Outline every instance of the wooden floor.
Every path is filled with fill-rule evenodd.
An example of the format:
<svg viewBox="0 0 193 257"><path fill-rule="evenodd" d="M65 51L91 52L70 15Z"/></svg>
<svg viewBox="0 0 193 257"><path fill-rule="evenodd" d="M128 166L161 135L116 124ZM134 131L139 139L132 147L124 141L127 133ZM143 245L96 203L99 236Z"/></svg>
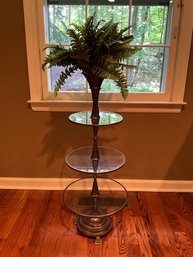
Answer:
<svg viewBox="0 0 193 257"><path fill-rule="evenodd" d="M113 217L114 225L114 230L103 238L104 241L102 245L96 246L92 240L78 234L74 222L75 216L61 207L62 191L30 191L0 190L0 257L121 257L193 257L193 194L189 193L154 193L128 192L129 202L130 206L118 214Z"/></svg>

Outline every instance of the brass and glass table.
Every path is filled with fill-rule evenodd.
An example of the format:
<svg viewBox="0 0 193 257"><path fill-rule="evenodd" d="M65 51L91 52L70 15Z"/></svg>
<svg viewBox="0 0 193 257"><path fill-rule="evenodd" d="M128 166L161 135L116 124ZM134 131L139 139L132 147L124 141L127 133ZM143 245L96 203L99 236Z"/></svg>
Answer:
<svg viewBox="0 0 193 257"><path fill-rule="evenodd" d="M69 116L69 120L72 122L80 125L91 126L93 130L93 145L81 147L73 151L66 156L66 162L69 167L74 170L82 173L89 174L89 177L76 180L67 186L63 194L63 202L66 208L67 208L77 215L77 221L76 219L77 228L81 233L87 236L96 238L95 243L101 243L101 237L108 233L113 228L112 219L112 215L122 210L127 205L127 192L123 185L113 179L101 177L100 176L119 169L125 164L125 156L119 151L113 148L109 148L104 146L98 146L98 128L101 126L114 125L120 123L122 120L122 116L116 113L110 112L99 112L100 117L98 121L91 122L91 112L86 111L75 113Z"/></svg>

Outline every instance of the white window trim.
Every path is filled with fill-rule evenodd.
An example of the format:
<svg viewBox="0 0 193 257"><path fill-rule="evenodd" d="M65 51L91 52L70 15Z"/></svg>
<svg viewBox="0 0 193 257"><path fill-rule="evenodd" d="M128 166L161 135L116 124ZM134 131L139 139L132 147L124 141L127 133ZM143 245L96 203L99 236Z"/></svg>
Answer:
<svg viewBox="0 0 193 257"><path fill-rule="evenodd" d="M124 112L143 112L176 113L181 111L183 105L187 103L183 102L186 82L187 71L189 58L193 24L192 14L193 6L193 1L187 0L174 0L178 4L183 3L184 10L182 14L183 16L178 30L185 32L179 34L178 43L178 49L183 49L183 51L177 51L177 54L175 62L175 73L174 80L171 85L172 85L171 95L168 95L167 100L160 100L165 93L147 93L149 94L142 93L144 101L138 101L140 93L128 94L132 96L132 100L128 97L127 101L100 101L99 105L101 109L109 111ZM23 0L24 14L25 23L26 41L28 68L30 91L30 100L28 101L34 111L78 111L90 109L92 102L91 101L74 101L68 100L66 101L57 99L51 100L43 100L42 84L44 83L45 76L42 75L41 65L43 61L41 55L41 51L36 49L42 49L39 44L39 24L43 21L37 20L42 14L38 13L39 9L37 8L37 4L43 4L44 0ZM174 30L172 33L178 34L179 31Z"/></svg>

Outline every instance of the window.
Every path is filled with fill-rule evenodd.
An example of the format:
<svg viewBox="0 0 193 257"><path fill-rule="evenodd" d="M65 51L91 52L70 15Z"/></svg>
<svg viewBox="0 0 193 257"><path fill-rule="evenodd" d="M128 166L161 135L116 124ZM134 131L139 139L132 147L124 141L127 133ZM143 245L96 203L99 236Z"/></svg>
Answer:
<svg viewBox="0 0 193 257"><path fill-rule="evenodd" d="M120 29L130 25L130 33L134 35L134 40L131 44L141 46L142 50L129 59L129 63L137 66L136 70L128 70L126 74L129 87L129 95L127 100L123 101L118 88L110 81L106 79L103 83L100 98L100 105L107 110L124 111L179 112L183 103L183 98L185 87L187 69L192 30L192 19L193 1L183 0L115 0L114 2L106 0L36 0L32 1L28 0L23 0L24 4L24 11L28 60L29 79L30 83L31 102L33 110L64 110L68 111L81 110L85 109L90 104L91 98L90 91L87 83L80 71L77 71L65 84L58 96L54 99L53 92L54 83L57 78L60 69L54 67L46 72L42 72L41 65L45 57L45 51L41 50L50 44L57 43L62 44L68 47L70 42L65 32L72 22L82 24L88 16L95 14L97 20L103 19L107 20L112 19L120 24Z"/></svg>

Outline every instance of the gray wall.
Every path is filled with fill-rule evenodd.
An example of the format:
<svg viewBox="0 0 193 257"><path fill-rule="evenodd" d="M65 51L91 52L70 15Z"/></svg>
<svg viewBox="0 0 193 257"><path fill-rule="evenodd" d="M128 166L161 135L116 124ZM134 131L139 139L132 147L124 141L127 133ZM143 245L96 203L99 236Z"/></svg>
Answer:
<svg viewBox="0 0 193 257"><path fill-rule="evenodd" d="M71 150L81 146L91 145L92 141L92 133L91 128L73 125L68 120L68 113L33 112L26 102L29 98L29 90L27 73L26 58L23 15L22 10L22 0L14 0L10 1L2 1L0 11L1 36L0 81L1 86L0 103L0 117L1 121L0 130L0 177L75 177L81 175L65 166L65 155ZM192 48L189 65L186 89L185 100L188 104L180 114L137 114L123 113L124 120L121 124L114 126L99 129L99 140L100 144L118 149L126 155L127 160L125 165L122 169L109 175L117 178L154 179L185 179L189 180L193 179L193 128L192 124L193 118L193 75L192 71L193 65L193 46Z"/></svg>

